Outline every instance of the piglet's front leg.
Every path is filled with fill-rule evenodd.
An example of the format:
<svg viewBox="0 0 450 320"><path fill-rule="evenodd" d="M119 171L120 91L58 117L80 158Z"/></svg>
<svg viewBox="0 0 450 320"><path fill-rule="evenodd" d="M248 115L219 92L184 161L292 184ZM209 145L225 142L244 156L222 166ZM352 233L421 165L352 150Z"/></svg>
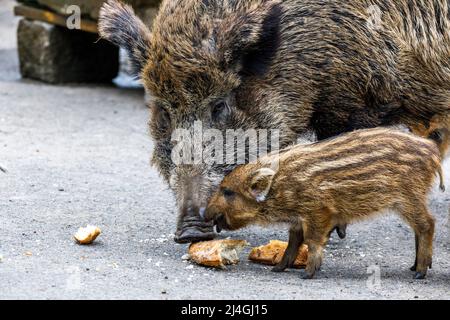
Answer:
<svg viewBox="0 0 450 320"><path fill-rule="evenodd" d="M289 235L289 241L288 246L284 254L282 260L271 270L274 272L283 272L288 268L292 268L297 257L299 248L303 243L304 238L303 237L303 230L301 226L296 226L290 228Z"/></svg>

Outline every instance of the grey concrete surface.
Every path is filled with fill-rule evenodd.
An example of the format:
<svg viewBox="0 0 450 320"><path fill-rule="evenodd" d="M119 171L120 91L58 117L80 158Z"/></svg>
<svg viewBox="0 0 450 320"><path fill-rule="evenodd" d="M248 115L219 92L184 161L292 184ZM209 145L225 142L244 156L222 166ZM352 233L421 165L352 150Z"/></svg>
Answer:
<svg viewBox="0 0 450 320"><path fill-rule="evenodd" d="M148 111L143 104L143 93L138 90L126 90L104 86L48 86L37 82L20 80L15 52L14 30L16 21L11 14L12 0L0 0L0 142L0 163L8 172L0 174L0 299L231 299L450 299L450 252L448 214L450 193L442 194L434 188L429 204L437 219L434 264L426 281L414 281L409 269L414 257L413 235L407 226L393 215L349 227L347 240L338 240L334 234L326 250L323 268L316 280L301 280L301 271L291 271L281 274L271 273L269 268L248 262L243 254L241 263L222 272L206 269L181 260L188 247L172 242L176 218L172 196L149 163L152 145L147 133ZM222 235L246 239L253 245L261 245L272 239L286 239L286 230L253 228ZM93 246L76 246L71 237L78 227L88 223L98 225L104 232ZM378 269L381 274L378 282L376 275ZM447 163L444 171L450 171Z"/></svg>

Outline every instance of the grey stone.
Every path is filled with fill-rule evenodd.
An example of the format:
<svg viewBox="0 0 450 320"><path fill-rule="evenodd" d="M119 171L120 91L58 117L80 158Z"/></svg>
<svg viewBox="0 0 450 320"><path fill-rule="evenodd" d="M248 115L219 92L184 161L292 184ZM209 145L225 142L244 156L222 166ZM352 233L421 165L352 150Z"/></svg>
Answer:
<svg viewBox="0 0 450 320"><path fill-rule="evenodd" d="M19 22L18 31L18 48L20 64L20 70L23 77L35 79L51 83L110 82L117 74L119 65L118 48L102 40L98 41L97 35L75 30L71 30L41 22L23 19Z"/></svg>

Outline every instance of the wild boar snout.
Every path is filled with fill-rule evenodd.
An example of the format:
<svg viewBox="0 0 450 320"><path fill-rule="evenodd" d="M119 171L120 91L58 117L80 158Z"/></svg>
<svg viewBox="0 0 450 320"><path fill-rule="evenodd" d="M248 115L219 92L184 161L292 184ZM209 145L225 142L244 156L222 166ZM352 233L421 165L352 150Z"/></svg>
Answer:
<svg viewBox="0 0 450 320"><path fill-rule="evenodd" d="M177 231L175 241L181 243L196 241L210 240L214 237L213 228L213 224L211 220L205 220L207 202L215 189L214 179L208 175L202 165L179 165L172 171L170 179L170 186L174 193L179 210Z"/></svg>

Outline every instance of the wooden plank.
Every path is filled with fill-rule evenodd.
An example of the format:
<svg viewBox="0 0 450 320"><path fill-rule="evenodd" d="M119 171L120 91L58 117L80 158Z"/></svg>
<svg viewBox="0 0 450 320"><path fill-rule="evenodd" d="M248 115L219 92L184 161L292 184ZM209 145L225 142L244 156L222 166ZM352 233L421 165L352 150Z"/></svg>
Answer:
<svg viewBox="0 0 450 320"><path fill-rule="evenodd" d="M60 15L50 11L35 8L23 5L18 5L14 7L14 12L16 16L22 16L28 18L32 20L36 20L46 22L55 25L61 26L67 28L67 17ZM85 19L81 19L80 30L93 33L98 33L97 22L91 21Z"/></svg>

